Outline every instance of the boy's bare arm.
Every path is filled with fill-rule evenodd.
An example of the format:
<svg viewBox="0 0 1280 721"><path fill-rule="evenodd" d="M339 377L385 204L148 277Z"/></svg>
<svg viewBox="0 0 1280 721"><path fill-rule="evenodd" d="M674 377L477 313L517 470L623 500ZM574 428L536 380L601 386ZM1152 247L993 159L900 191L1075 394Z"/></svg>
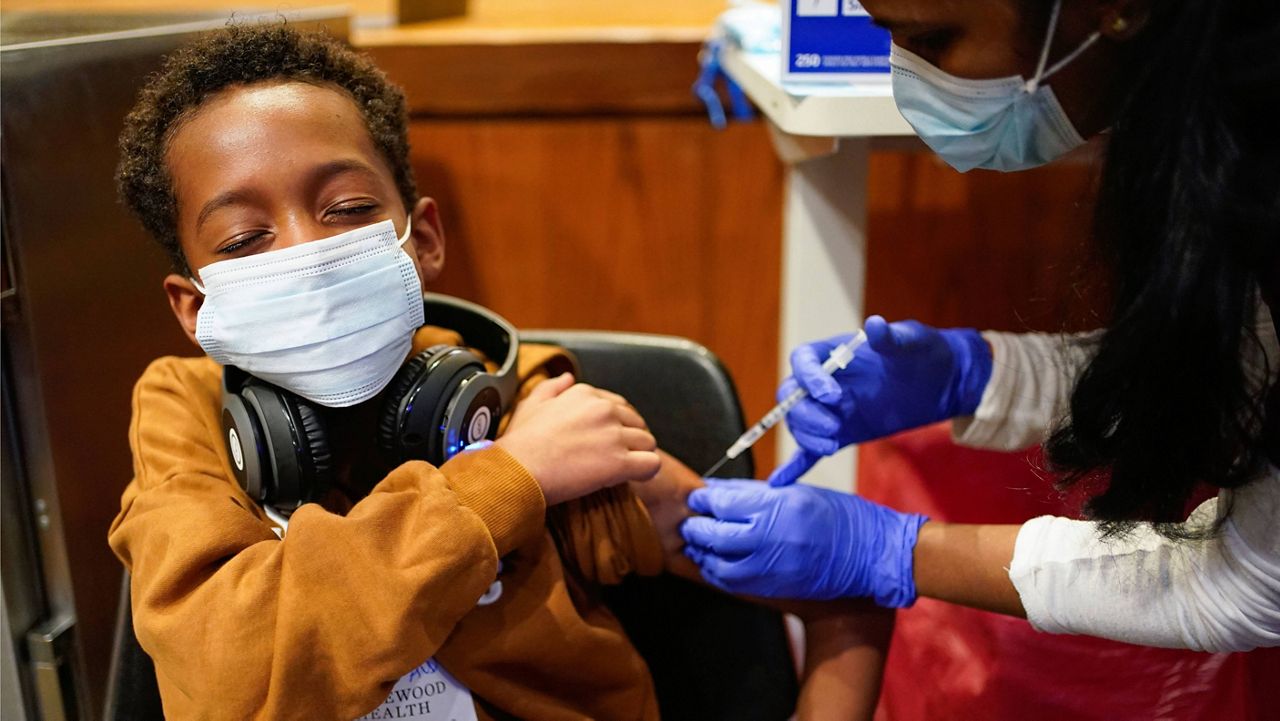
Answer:
<svg viewBox="0 0 1280 721"><path fill-rule="evenodd" d="M687 505L687 498L692 491L705 485L702 478L677 459L662 450L658 450L662 466L651 480L630 483L631 491L644 503L662 543L667 571L685 578L701 582L699 567L683 554L684 541L680 534L680 525L687 518L694 515Z"/></svg>
<svg viewBox="0 0 1280 721"><path fill-rule="evenodd" d="M806 623L805 671L797 712L798 719L870 719L875 709L894 620L893 611L878 608L865 600L809 601L784 601L750 598L754 602L797 615ZM679 530L680 524L694 513L687 506L688 494L705 484L703 479L683 463L661 450L662 468L650 481L631 483L632 492L645 504L662 543L668 572L705 584L697 566L683 552L684 542Z"/></svg>

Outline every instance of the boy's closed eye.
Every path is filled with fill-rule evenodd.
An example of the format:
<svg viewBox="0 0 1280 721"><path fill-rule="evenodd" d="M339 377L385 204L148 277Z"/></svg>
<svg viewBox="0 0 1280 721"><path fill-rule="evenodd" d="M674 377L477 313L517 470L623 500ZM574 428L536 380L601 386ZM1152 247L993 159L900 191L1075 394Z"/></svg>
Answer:
<svg viewBox="0 0 1280 721"><path fill-rule="evenodd" d="M321 212L320 217L322 225L333 230L332 234L374 223L389 217L380 202L372 198L364 198L353 200L343 200L333 204ZM267 251L271 249L275 235L274 231L264 226L248 230L238 231L218 246L214 251L219 260L245 256ZM319 240L322 235L307 240Z"/></svg>

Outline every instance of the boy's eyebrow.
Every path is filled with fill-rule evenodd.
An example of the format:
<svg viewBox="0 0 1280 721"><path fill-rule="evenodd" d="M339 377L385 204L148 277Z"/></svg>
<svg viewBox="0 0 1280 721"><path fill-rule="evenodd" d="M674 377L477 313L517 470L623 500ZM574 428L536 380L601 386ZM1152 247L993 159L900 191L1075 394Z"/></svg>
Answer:
<svg viewBox="0 0 1280 721"><path fill-rule="evenodd" d="M364 175L375 182L379 177L377 171L365 162L357 159L337 159L317 166L309 172L309 182L317 185L321 182L337 175L350 172Z"/></svg>
<svg viewBox="0 0 1280 721"><path fill-rule="evenodd" d="M197 231L212 213L224 207L247 201L247 195L237 190L232 190L219 195L207 202L201 209L197 217L196 224Z"/></svg>
<svg viewBox="0 0 1280 721"><path fill-rule="evenodd" d="M365 163L355 159L339 159L322 164L312 169L309 173L311 183L317 183L340 174L350 172L366 175L375 180L379 177L376 170ZM203 205L197 217L196 226L197 231L211 214L220 209L232 205L249 201L248 194L239 190L231 190L218 195Z"/></svg>

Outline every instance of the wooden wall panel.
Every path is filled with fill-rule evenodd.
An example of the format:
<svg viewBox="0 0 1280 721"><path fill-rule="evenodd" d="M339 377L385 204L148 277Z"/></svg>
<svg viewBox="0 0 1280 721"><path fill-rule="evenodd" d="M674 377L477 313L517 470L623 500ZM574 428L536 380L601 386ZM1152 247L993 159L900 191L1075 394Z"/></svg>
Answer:
<svg viewBox="0 0 1280 721"><path fill-rule="evenodd" d="M436 289L475 300L503 314L519 326L626 330L681 335L705 344L722 358L739 383L748 416L763 413L772 402L776 359L782 175L764 128L758 124L739 125L717 133L700 117L609 117L592 119L524 120L416 120L412 126L413 161L420 191L441 201L448 246L446 270Z"/></svg>
<svg viewBox="0 0 1280 721"><path fill-rule="evenodd" d="M1012 174L978 171L958 174L930 153L873 153L869 178L869 231L866 303L867 313L879 313L890 319L913 318L932 324L1016 331L1096 328L1101 323L1092 315L1104 279L1080 273L1089 257L1088 235L1095 156L1088 152L1053 166Z"/></svg>
<svg viewBox="0 0 1280 721"><path fill-rule="evenodd" d="M701 106L688 88L698 73L697 59L701 38L686 41L625 43L602 41L578 41L568 50L563 42L550 41L515 44L450 44L369 46L362 48L405 92L412 115L447 116L511 116L637 114L699 114ZM410 31L396 31L395 38L411 35Z"/></svg>

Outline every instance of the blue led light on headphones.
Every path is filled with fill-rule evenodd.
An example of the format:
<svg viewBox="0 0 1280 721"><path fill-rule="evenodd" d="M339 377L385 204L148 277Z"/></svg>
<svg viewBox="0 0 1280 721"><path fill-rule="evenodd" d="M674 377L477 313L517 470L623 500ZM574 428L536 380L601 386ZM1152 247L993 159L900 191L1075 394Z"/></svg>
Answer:
<svg viewBox="0 0 1280 721"><path fill-rule="evenodd" d="M446 438L446 442L445 461L457 454L462 449L463 445L457 437L456 432L448 432ZM446 430L442 426L442 431Z"/></svg>

